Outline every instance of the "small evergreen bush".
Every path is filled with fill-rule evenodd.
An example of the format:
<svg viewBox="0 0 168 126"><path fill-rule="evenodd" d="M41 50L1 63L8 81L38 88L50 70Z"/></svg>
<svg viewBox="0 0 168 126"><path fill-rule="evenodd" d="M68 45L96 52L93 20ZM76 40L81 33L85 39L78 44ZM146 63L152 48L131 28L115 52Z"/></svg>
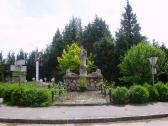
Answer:
<svg viewBox="0 0 168 126"><path fill-rule="evenodd" d="M0 85L0 99L2 96L2 94L4 90L4 85Z"/></svg>
<svg viewBox="0 0 168 126"><path fill-rule="evenodd" d="M128 103L128 98L129 94L128 93L128 89L125 87L118 87L114 89L112 89L112 98L114 103L117 104L124 104Z"/></svg>
<svg viewBox="0 0 168 126"><path fill-rule="evenodd" d="M168 87L168 83L164 84Z"/></svg>
<svg viewBox="0 0 168 126"><path fill-rule="evenodd" d="M131 87L129 91L129 99L131 103L144 103L148 101L149 99L149 93L147 89L143 86L139 85L135 85Z"/></svg>
<svg viewBox="0 0 168 126"><path fill-rule="evenodd" d="M18 88L18 90L16 90L12 93L11 100L13 105L24 106L40 107L41 105L41 107L50 105L51 103L51 93L48 89L42 88L33 88L35 87L29 88L25 87L23 88Z"/></svg>
<svg viewBox="0 0 168 126"><path fill-rule="evenodd" d="M159 97L159 93L158 92L152 85L146 83L145 82L144 87L146 87L149 93L149 100L152 101L157 101Z"/></svg>
<svg viewBox="0 0 168 126"><path fill-rule="evenodd" d="M11 100L11 96L13 91L17 89L18 85L17 84L13 84L11 85L7 84L6 86L5 84L2 94L3 99L4 97L4 102L8 104L10 104Z"/></svg>
<svg viewBox="0 0 168 126"><path fill-rule="evenodd" d="M159 95L158 101L159 100L160 101L164 101L162 102L167 101L168 101L168 86L161 82L158 82L158 83L154 85L154 88L158 91Z"/></svg>
<svg viewBox="0 0 168 126"><path fill-rule="evenodd" d="M4 98L4 102L10 105L27 106L38 107L47 106L51 104L52 100L51 90L50 90L46 88L38 87L30 85L26 85L22 84L21 85L15 84L9 84L4 86L4 89L2 93L2 97Z"/></svg>

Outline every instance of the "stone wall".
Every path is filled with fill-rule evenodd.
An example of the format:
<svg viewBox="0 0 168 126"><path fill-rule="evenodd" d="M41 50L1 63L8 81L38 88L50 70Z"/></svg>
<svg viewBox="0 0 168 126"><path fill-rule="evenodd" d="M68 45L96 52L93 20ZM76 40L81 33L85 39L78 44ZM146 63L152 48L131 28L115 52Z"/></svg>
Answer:
<svg viewBox="0 0 168 126"><path fill-rule="evenodd" d="M19 77L12 77L12 82L25 82L26 80L26 76L23 76Z"/></svg>
<svg viewBox="0 0 168 126"><path fill-rule="evenodd" d="M68 77L70 76L64 76L64 82L67 88L71 91L79 91L80 89L80 87L79 76L74 76ZM103 77L91 77L88 76L86 77L87 81L87 85L86 89L91 91L92 89L92 91L96 90L100 90L100 84L103 80Z"/></svg>

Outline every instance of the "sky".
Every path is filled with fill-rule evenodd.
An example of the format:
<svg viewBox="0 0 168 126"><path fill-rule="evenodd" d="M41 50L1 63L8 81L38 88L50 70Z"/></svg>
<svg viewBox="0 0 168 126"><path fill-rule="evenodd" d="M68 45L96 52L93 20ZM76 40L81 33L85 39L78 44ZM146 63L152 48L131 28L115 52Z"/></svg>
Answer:
<svg viewBox="0 0 168 126"><path fill-rule="evenodd" d="M94 20L96 14L97 15L105 20L108 25L111 32L114 37L116 31L120 28L120 24L121 16L124 11L124 7L126 6L126 0L0 0L0 49L6 56L9 51L13 51L17 54L21 48L22 49L27 52L30 52L38 48L39 50L44 49L52 42L52 39L58 27L62 31L66 25L72 17L72 16L76 17L81 18L83 27ZM168 48L168 13L168 0L130 0L130 3L133 9L133 12L136 13L138 22L141 27L141 34L147 36L151 41L154 39L158 41L161 45L162 41Z"/></svg>

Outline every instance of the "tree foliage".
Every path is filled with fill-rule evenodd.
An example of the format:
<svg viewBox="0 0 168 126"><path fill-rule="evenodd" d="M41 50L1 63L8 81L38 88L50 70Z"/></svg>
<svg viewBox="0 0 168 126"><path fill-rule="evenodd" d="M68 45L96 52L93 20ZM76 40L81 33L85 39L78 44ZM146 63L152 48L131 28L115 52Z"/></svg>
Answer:
<svg viewBox="0 0 168 126"><path fill-rule="evenodd" d="M93 22L88 24L85 28L83 33L83 37L82 44L84 47L88 52L88 53L92 52L93 54L95 50L94 45L96 43L102 39L102 38L107 37L111 37L111 34L109 29L108 26L103 19L97 16L96 16Z"/></svg>
<svg viewBox="0 0 168 126"><path fill-rule="evenodd" d="M113 72L114 65L113 63L115 59L114 58L114 43L112 38L106 37L107 38L102 38L99 42L95 43L95 54L94 59L96 66L97 66L101 69L103 74L106 80L107 79L108 81L112 81L114 78L114 74L113 76L114 70Z"/></svg>
<svg viewBox="0 0 168 126"><path fill-rule="evenodd" d="M25 52L21 49L19 53L17 54L16 59L19 60L23 59L26 60L28 55L27 54L26 52Z"/></svg>
<svg viewBox="0 0 168 126"><path fill-rule="evenodd" d="M140 34L141 27L140 26L137 21L136 16L136 14L134 14L131 6L129 2L127 0L127 4L125 8L125 11L122 15L123 19L121 19L121 27L117 33L116 31L116 43L120 48L121 54L123 54L129 50L131 46L135 45L142 41L142 40L146 38Z"/></svg>
<svg viewBox="0 0 168 126"><path fill-rule="evenodd" d="M70 23L66 25L64 30L63 33L63 40L66 45L68 44L72 44L74 41L77 42L81 42L82 32L81 20L80 18L72 17L72 19L68 22Z"/></svg>
<svg viewBox="0 0 168 126"><path fill-rule="evenodd" d="M166 60L166 56L165 54L160 48L152 46L153 45L143 43L139 43L137 46L133 46L126 54L119 66L120 68L120 70L123 76L121 79L127 82L129 82L141 84L145 82L151 83L151 72L149 60L150 57L158 57L157 66L156 65L157 71L157 75L158 75L164 72L167 72L168 68L168 65Z"/></svg>
<svg viewBox="0 0 168 126"><path fill-rule="evenodd" d="M36 71L35 65L36 67L35 60L36 51L32 51L29 55L28 57L27 64L27 80L30 80L28 81L33 80L31 79L37 75L34 74L36 74L35 70Z"/></svg>
<svg viewBox="0 0 168 126"><path fill-rule="evenodd" d="M57 63L56 57L61 56L62 53L64 48L65 48L65 43L63 41L62 34L61 34L59 29L58 28L53 38L51 45L49 45L43 53L41 57L41 72L44 74L41 74L42 79L43 78L46 77L50 80L53 76L54 77L58 79L60 79L60 76L58 70L56 66L58 66L58 61Z"/></svg>
<svg viewBox="0 0 168 126"><path fill-rule="evenodd" d="M114 76L115 74L115 80L117 81L120 76L119 72L119 68L117 67L124 55L133 45L137 45L140 42L146 39L145 38L145 37L141 35L140 31L141 29L140 25L138 23L137 19L136 14L133 13L133 10L129 2L128 0L126 5L124 13L122 15L121 24L120 28L116 33L116 38L115 55L115 60L114 65L115 63L114 72L115 70Z"/></svg>
<svg viewBox="0 0 168 126"><path fill-rule="evenodd" d="M128 51L131 47L135 46L140 42L146 39L140 32L141 28L138 23L136 15L133 10L128 0L126 5L125 10L122 15L121 24L119 29L115 35L115 40L113 37L106 22L100 17L96 16L93 21L83 28L81 24L81 19L76 17L72 17L69 22L61 32L58 28L56 31L51 42L45 49L40 51L40 65L39 72L40 80L47 76L47 81L51 81L51 78L55 77L56 81L62 80L63 73L70 68L74 72L79 72L79 67L80 59L79 54L81 48L78 46L83 46L88 52L87 68L89 72L96 68L100 68L105 79L109 81L117 81L117 83L120 83L119 78L122 77L123 80L128 81L134 82L134 80L140 80L140 78L144 78L140 81L148 81L151 76L149 72L151 67L147 66L144 66L145 71L142 75L138 72L133 73L131 72L133 71L131 65L129 65L131 73L124 69L128 68L121 65L125 60L124 56ZM15 57L14 51L13 53L8 52L7 59L2 58L2 53L0 53L0 80L5 80L5 77L7 77L10 69L10 64L14 64L15 60L24 59L27 61L27 78L29 82L35 76L35 50L28 54L21 50ZM161 66L158 66L158 80L166 82L168 81L167 62L162 62ZM159 46L155 40L152 46L162 49L166 54L166 58L168 55L168 50L165 45ZM77 42L76 44L78 47L71 48L73 42ZM141 68L136 68L139 72L143 71L142 66L138 66ZM141 63L140 59L135 58L134 62ZM123 67L120 74L118 65ZM137 74L137 76L130 78L130 75L135 75ZM148 61L144 62L149 65ZM122 75L123 73L124 77L120 76ZM66 46L70 44L71 46ZM135 63L130 63L131 64Z"/></svg>
<svg viewBox="0 0 168 126"><path fill-rule="evenodd" d="M77 43L73 43L73 44L69 46L68 44L67 47L67 48L63 50L63 53L61 57L57 57L58 62L59 64L59 68L62 73L63 73L67 72L65 71L69 69L74 72L79 73L80 61L80 53L81 49L78 45ZM86 61L89 63L88 66L89 69L92 68L94 62L89 58L88 59L90 60Z"/></svg>
<svg viewBox="0 0 168 126"><path fill-rule="evenodd" d="M108 26L105 21L101 18L97 16L96 16L93 22L88 24L85 28L83 34L83 39L82 44L86 49L88 53L92 53L93 54L93 58L95 62L95 68L99 68L101 69L104 76L108 81L111 81L113 78L112 72L113 70L113 65L114 47L114 39L113 39L110 31Z"/></svg>
<svg viewBox="0 0 168 126"><path fill-rule="evenodd" d="M11 55L10 51L7 56L7 64L14 65L15 63L15 55L13 51Z"/></svg>
<svg viewBox="0 0 168 126"><path fill-rule="evenodd" d="M9 67L6 63L5 65L5 58L4 60L3 55L1 51L0 53L0 81L5 81L5 77L8 75Z"/></svg>

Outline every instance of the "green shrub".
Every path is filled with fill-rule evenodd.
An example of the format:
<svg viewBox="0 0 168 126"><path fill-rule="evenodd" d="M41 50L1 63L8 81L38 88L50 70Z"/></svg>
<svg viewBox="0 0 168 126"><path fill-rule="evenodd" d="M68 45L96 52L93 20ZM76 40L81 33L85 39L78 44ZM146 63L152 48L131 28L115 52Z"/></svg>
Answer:
<svg viewBox="0 0 168 126"><path fill-rule="evenodd" d="M52 90L54 94L54 95L62 97L62 96L66 96L67 94L67 90L64 84L65 83L61 83L57 85L55 85L52 89Z"/></svg>
<svg viewBox="0 0 168 126"><path fill-rule="evenodd" d="M148 101L149 99L149 94L148 90L144 87L140 85L135 85L131 87L129 91L129 99L131 103L144 103Z"/></svg>
<svg viewBox="0 0 168 126"><path fill-rule="evenodd" d="M21 88L17 90L15 90L12 94L12 101L13 105L24 106L30 106L37 107L42 106L40 107L45 106L47 106L51 104L51 93L48 89L42 88L29 88L23 87L25 88Z"/></svg>
<svg viewBox="0 0 168 126"><path fill-rule="evenodd" d="M86 77L82 76L79 77L79 82L80 86L79 87L81 91L85 91L87 86L88 81Z"/></svg>
<svg viewBox="0 0 168 126"><path fill-rule="evenodd" d="M79 81L80 87L86 87L88 82L87 78L83 76L80 76Z"/></svg>
<svg viewBox="0 0 168 126"><path fill-rule="evenodd" d="M59 88L59 96L66 96L67 94L67 90L64 85L60 85Z"/></svg>
<svg viewBox="0 0 168 126"><path fill-rule="evenodd" d="M164 84L160 82L158 82L158 83L154 85L154 88L158 91L159 95L159 96L158 100L161 101L168 101L168 89L167 85Z"/></svg>
<svg viewBox="0 0 168 126"><path fill-rule="evenodd" d="M4 90L4 85L0 85L0 99L2 96L2 94Z"/></svg>
<svg viewBox="0 0 168 126"><path fill-rule="evenodd" d="M168 83L166 83L167 88L168 87Z"/></svg>
<svg viewBox="0 0 168 126"><path fill-rule="evenodd" d="M120 64L118 65L120 69L121 74L124 75L120 78L125 82L129 82L133 83L144 84L144 82L151 82L151 70L149 60L148 58L151 57L156 56L154 57L159 57L157 63L157 73L160 74L167 70L167 60L165 52L161 49L146 42L143 42L131 47L127 52L122 59Z"/></svg>
<svg viewBox="0 0 168 126"><path fill-rule="evenodd" d="M2 93L2 97L4 98L4 102L8 104L12 103L11 102L11 96L13 91L17 89L18 85L16 84L14 84L10 85L8 84L4 86L4 89Z"/></svg>
<svg viewBox="0 0 168 126"><path fill-rule="evenodd" d="M159 93L158 92L152 85L145 83L144 85L147 89L149 93L149 100L152 101L157 101L159 97Z"/></svg>
<svg viewBox="0 0 168 126"><path fill-rule="evenodd" d="M25 86L24 87L20 87L18 88L14 91L13 92L11 96L11 103L12 105L25 106L30 106L34 103L32 102L30 101L33 101L32 95L34 97L36 94L34 92L30 92L34 89L33 88L29 88Z"/></svg>
<svg viewBox="0 0 168 126"><path fill-rule="evenodd" d="M128 101L128 95L129 97L128 89L125 87L118 87L114 89L112 89L112 98L114 103L117 104L126 104Z"/></svg>
<svg viewBox="0 0 168 126"><path fill-rule="evenodd" d="M34 85L20 84L22 85L14 84L5 84L7 85L1 86L0 84L0 91L1 93L1 88L3 87L2 96L4 98L4 102L10 105L27 106L31 106L35 107L42 106L46 106L50 105L52 101L51 96L51 91L48 89L40 87L32 86Z"/></svg>
<svg viewBox="0 0 168 126"><path fill-rule="evenodd" d="M34 102L33 106L47 106L51 104L52 100L52 98L51 91L47 89L39 89L37 92L37 94L35 98L35 102Z"/></svg>

